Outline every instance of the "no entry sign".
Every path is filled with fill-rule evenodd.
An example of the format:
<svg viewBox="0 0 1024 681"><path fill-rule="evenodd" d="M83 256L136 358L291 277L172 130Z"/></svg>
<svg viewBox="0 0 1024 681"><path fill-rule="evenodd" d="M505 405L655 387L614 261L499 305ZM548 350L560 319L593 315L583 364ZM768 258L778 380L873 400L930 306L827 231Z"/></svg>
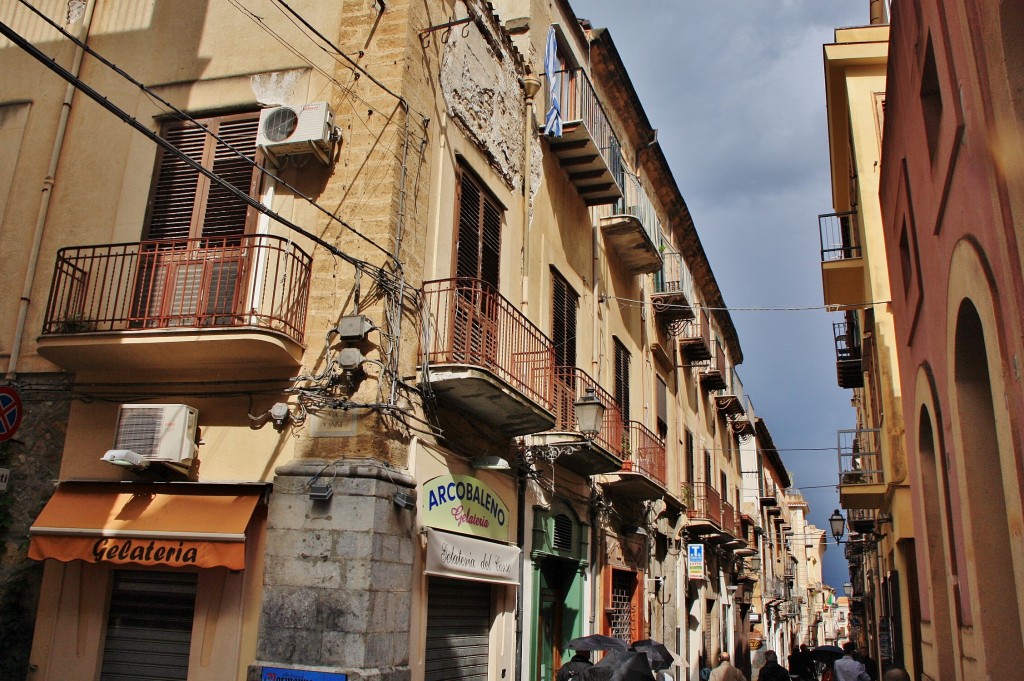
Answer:
<svg viewBox="0 0 1024 681"><path fill-rule="evenodd" d="M0 442L10 439L18 431L23 415L23 408L19 393L11 386L0 386Z"/></svg>

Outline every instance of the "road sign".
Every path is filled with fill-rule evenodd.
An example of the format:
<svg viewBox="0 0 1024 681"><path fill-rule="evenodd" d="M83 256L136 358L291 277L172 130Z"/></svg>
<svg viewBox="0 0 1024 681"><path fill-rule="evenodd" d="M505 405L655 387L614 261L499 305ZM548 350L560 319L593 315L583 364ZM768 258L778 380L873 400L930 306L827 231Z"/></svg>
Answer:
<svg viewBox="0 0 1024 681"><path fill-rule="evenodd" d="M0 442L10 439L17 431L21 423L23 412L22 402L17 391L12 386L0 386Z"/></svg>
<svg viewBox="0 0 1024 681"><path fill-rule="evenodd" d="M688 578L694 580L701 580L705 579L704 553L704 544L688 544Z"/></svg>

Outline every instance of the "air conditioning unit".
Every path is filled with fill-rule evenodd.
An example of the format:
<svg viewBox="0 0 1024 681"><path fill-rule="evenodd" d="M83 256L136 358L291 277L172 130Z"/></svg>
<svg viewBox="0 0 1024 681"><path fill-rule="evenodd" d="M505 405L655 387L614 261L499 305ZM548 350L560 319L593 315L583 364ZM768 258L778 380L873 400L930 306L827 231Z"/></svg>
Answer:
<svg viewBox="0 0 1024 681"><path fill-rule="evenodd" d="M327 102L315 102L299 107L280 106L261 110L257 136L257 144L269 157L276 158L294 155L313 154L326 166L330 163L336 131L333 121L333 114Z"/></svg>
<svg viewBox="0 0 1024 681"><path fill-rule="evenodd" d="M196 441L198 409L182 404L124 404L120 408L113 451L134 452L147 460L189 465L196 456L198 447Z"/></svg>

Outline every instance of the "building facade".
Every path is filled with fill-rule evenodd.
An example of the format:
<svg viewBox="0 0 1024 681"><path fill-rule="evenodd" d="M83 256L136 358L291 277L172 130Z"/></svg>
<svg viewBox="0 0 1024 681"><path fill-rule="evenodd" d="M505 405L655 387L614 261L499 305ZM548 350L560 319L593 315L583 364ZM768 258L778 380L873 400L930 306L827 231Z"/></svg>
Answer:
<svg viewBox="0 0 1024 681"><path fill-rule="evenodd" d="M4 272L27 292L0 305L8 379L33 416L21 438L47 455L12 466L21 523L5 558L38 581L29 679L114 678L258 679L317 673L357 679L549 679L567 657L568 640L589 633L663 641L673 653L676 678L693 678L721 649L748 667L754 613L765 637L791 644L780 610L767 605L769 572L787 603L797 598L786 578L787 473L735 370L743 358L737 334L678 187L608 31L578 20L568 2L200 2L187 14L168 1L139 6L93 0L4 8L2 128L4 169L0 182Z"/></svg>

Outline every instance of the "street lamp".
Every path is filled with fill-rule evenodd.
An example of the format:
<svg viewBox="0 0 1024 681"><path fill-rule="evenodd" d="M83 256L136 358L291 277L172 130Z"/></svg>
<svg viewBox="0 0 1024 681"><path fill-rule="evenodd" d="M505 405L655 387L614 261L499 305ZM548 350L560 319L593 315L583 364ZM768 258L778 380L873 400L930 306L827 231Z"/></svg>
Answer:
<svg viewBox="0 0 1024 681"><path fill-rule="evenodd" d="M853 593L853 586L851 582L847 582L843 584L844 594L848 597L852 597Z"/></svg>
<svg viewBox="0 0 1024 681"><path fill-rule="evenodd" d="M833 513L828 519L831 532L837 544L839 544L845 533L845 519L838 509L835 509Z"/></svg>
<svg viewBox="0 0 1024 681"><path fill-rule="evenodd" d="M761 563L761 559L760 555L756 554L750 558L750 567L752 572L756 573L760 573Z"/></svg>
<svg viewBox="0 0 1024 681"><path fill-rule="evenodd" d="M595 393L595 389L588 387L582 397L574 403L575 411L579 432L589 440L594 439L600 431L603 419L605 408Z"/></svg>

